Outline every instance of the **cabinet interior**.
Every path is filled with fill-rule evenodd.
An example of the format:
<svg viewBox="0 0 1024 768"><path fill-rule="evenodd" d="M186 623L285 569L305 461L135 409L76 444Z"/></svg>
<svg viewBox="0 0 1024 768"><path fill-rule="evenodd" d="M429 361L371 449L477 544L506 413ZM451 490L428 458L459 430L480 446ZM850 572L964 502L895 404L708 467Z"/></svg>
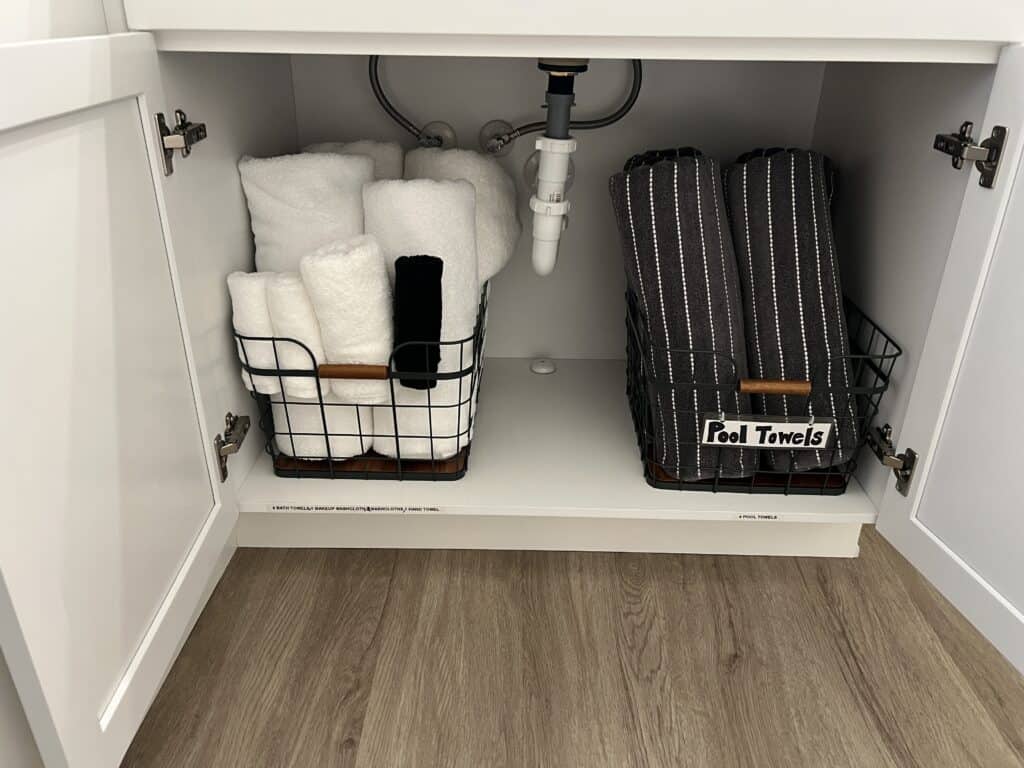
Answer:
<svg viewBox="0 0 1024 768"><path fill-rule="evenodd" d="M535 277L529 264L529 213L521 166L533 149L532 138L521 138L501 161L520 185L520 215L525 231L515 260L492 281L487 357L607 361L624 359L624 277L606 183L627 157L645 149L692 144L726 164L743 151L760 146L799 146L817 149L832 157L840 173L836 209L836 234L845 292L896 339L904 350L876 423L890 423L898 436L967 183L978 183L973 173L955 171L931 146L934 133L956 130L965 119L981 124L995 67L980 64L646 61L642 94L632 113L615 126L580 134L570 220L553 276ZM208 412L256 412L241 384L230 333L230 307L223 279L231 270L252 270L252 246L245 203L234 166L239 156L294 152L308 143L373 138L412 142L382 111L369 88L365 56L162 53L161 68L167 103L208 124L209 136L166 184L167 204L189 326ZM382 80L393 101L416 121L445 120L455 128L461 147L477 149L479 128L496 117L517 124L541 117L545 80L532 59L428 57L393 57L382 61ZM232 478L245 512L246 482L301 487L305 501L340 493L361 498L380 494L379 484L354 481L290 481L261 476L262 435L255 434L232 464ZM628 87L629 69L623 61L594 60L588 73L578 78L576 116L597 115L620 103ZM494 396L509 388L491 379L505 369L493 365L484 379L478 423L480 432L501 421L504 404ZM866 498L877 507L891 476L863 453L857 473ZM742 508L778 504L760 497L729 495L713 503L701 498L700 507ZM644 489L670 505L685 507L693 495ZM642 480L631 429L620 439L633 450L632 473ZM620 368L602 363L617 388L624 391ZM549 433L539 430L532 440L541 454ZM471 466L487 464L477 444ZM494 470L514 477L519 469L513 464ZM842 500L815 501L824 510ZM585 375L569 366L565 375Z"/></svg>

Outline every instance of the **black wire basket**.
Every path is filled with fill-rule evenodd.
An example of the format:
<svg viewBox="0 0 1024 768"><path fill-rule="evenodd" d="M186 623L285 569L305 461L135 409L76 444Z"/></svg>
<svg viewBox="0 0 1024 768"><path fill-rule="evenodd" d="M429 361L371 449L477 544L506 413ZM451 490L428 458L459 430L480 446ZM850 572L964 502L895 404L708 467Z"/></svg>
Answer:
<svg viewBox="0 0 1024 768"><path fill-rule="evenodd" d="M837 495L845 492L888 385L895 362L902 352L896 342L848 298L843 298L849 337L849 354L831 357L830 363L848 366L849 376L842 386L828 386L824 376L812 376L810 382L785 382L738 378L735 359L718 350L694 350L653 345L636 299L627 292L627 393L647 483L661 489L762 494ZM708 419L734 419L755 422L813 426L811 395L827 395L833 404L831 441L817 449L820 467L800 468L802 450L773 447L741 447L720 446L706 442ZM707 402L709 392L731 397L734 392L787 398L789 416L784 419L744 414L715 413L690 405ZM700 427L686 434L677 433L676 462L666 462L657 438L659 425L665 438L665 416ZM687 359L689 364L676 365L674 378L653 371L654 359ZM700 359L716 362L717 383L698 380L693 371L708 370L711 365L700 365ZM837 444L838 435L852 436L844 447ZM746 471L736 472L737 456Z"/></svg>
<svg viewBox="0 0 1024 768"><path fill-rule="evenodd" d="M244 378L259 408L259 424L266 437L266 451L272 458L277 477L306 478L451 481L462 478L468 470L470 449L483 366L488 290L484 285L473 334L463 339L401 343L392 351L387 365L317 364L309 347L294 339L235 335ZM375 404L338 395L332 391L336 382L379 382L384 398ZM249 365L257 344L273 351L274 367L262 368ZM309 364L285 368L280 365L286 350ZM288 393L300 384L312 397L296 397ZM277 393L266 393L268 383Z"/></svg>

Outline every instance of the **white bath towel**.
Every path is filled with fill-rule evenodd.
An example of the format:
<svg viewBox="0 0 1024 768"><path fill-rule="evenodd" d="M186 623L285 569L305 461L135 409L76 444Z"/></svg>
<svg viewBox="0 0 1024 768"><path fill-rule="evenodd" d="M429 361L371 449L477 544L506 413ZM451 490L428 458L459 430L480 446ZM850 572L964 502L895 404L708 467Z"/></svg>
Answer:
<svg viewBox="0 0 1024 768"><path fill-rule="evenodd" d="M453 380L439 381L435 389L419 390L407 388L395 383L395 409L389 405L373 406L375 431L374 448L376 452L391 458L441 460L450 458L469 445L472 435L470 418L474 415L473 396L474 375L470 374ZM396 446L395 433L395 416L400 437Z"/></svg>
<svg viewBox="0 0 1024 768"><path fill-rule="evenodd" d="M271 275L267 273L253 273L235 272L228 275L227 283L232 303L233 325L236 332L242 336L270 338L274 336L267 303L267 283ZM278 368L273 341L237 340L239 360L253 368L274 369ZM244 369L241 374L246 388L264 394L275 394L281 391L280 380L275 376L254 376Z"/></svg>
<svg viewBox="0 0 1024 768"><path fill-rule="evenodd" d="M325 437L325 419L331 459L343 459L361 455L372 448L373 420L372 408L345 404L330 393L324 395L322 413L319 401L315 398L310 399L275 396L271 398L275 433L275 443L280 453L298 458L314 459L327 458L328 441Z"/></svg>
<svg viewBox="0 0 1024 768"><path fill-rule="evenodd" d="M243 157L239 162L239 171L249 208L256 249L255 262L258 271L296 272L301 257L326 244L351 238L363 232L362 186L373 179L373 161L365 156L328 154L301 154L262 159Z"/></svg>
<svg viewBox="0 0 1024 768"><path fill-rule="evenodd" d="M319 324L313 307L300 276L296 273L261 273L270 275L267 285L267 302L272 325L277 342L277 353L281 369L315 371L325 359ZM312 398L318 396L317 379L312 377L291 376L283 379L284 390L289 398ZM329 391L330 383L322 382L322 388ZM280 341L288 339L295 341Z"/></svg>
<svg viewBox="0 0 1024 768"><path fill-rule="evenodd" d="M346 155L359 155L369 157L374 161L374 176L375 180L398 179L402 178L403 172L404 160L402 147L397 142L384 142L369 140L360 140L346 143L330 142L312 144L304 148L302 152L311 153L332 153Z"/></svg>
<svg viewBox="0 0 1024 768"><path fill-rule="evenodd" d="M367 231L379 239L392 275L398 256L423 254L435 256L443 260L441 342L453 342L471 338L474 332L480 295L475 242L475 190L468 181L378 181L364 188ZM395 427L392 409L388 405L375 409L375 450L387 456L397 456L399 446L402 458L449 458L468 444L470 376L453 380L440 380L433 390L416 390L395 384L395 397L398 407L398 433L402 436L401 445L396 447L394 437ZM442 374L473 368L473 347L471 341L463 344L442 344L438 372Z"/></svg>
<svg viewBox="0 0 1024 768"><path fill-rule="evenodd" d="M383 251L374 236L362 235L350 240L332 243L304 257L300 263L300 272L318 319L327 363L388 364L392 346L392 293ZM331 391L345 403L370 404L388 402L390 389L386 381L333 379L331 383Z"/></svg>
<svg viewBox="0 0 1024 768"><path fill-rule="evenodd" d="M420 148L408 152L405 161L405 176L410 179L421 178L440 180L466 179L474 186L476 193L476 236L480 283L487 282L511 260L521 233L521 226L518 218L515 182L494 158L470 150L429 148Z"/></svg>

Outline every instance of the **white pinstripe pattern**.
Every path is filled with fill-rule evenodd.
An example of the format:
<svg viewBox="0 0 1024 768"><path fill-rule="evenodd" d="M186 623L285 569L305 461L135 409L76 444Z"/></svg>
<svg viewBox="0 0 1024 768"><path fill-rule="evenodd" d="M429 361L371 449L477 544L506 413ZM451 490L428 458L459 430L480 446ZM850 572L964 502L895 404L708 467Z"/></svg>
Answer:
<svg viewBox="0 0 1024 768"><path fill-rule="evenodd" d="M789 152L790 166L791 206L794 255L794 267L801 340L804 362L805 378L810 379L811 375L809 363L809 358L802 292L802 286L797 218L795 159L795 153ZM813 399L808 397L808 413L813 419ZM821 463L820 450L815 450L816 460Z"/></svg>
<svg viewBox="0 0 1024 768"><path fill-rule="evenodd" d="M724 249L724 242L722 234L721 219L719 212L716 173L712 172L711 176L712 184L712 199L716 203L713 207L715 215L722 275L722 283L727 313L729 346L729 353L735 364L736 356L733 329L733 318L731 310L731 300L728 287L728 279ZM741 475L744 471L743 450L739 449L737 453ZM734 390L733 395L737 414L740 414L739 393ZM715 165L712 161L711 166L714 172ZM712 324L714 319L712 315Z"/></svg>
<svg viewBox="0 0 1024 768"><path fill-rule="evenodd" d="M718 351L714 323L714 314L712 310L712 299L710 289L710 282L701 199L701 188L699 163L695 162L694 167L695 173L696 197L699 229L707 302L710 334L712 350ZM715 392L717 409L719 414L723 413L721 398L721 393L719 389L719 376L717 355L712 354L713 377L716 388Z"/></svg>
<svg viewBox="0 0 1024 768"><path fill-rule="evenodd" d="M774 252L774 240L771 191L772 175L771 176L772 159L769 155L767 165L767 218L769 238L769 255L773 308L779 357L780 377L783 381L786 377L783 345L781 335L777 289L776 284L776 276ZM781 396L784 415L788 418L788 406L785 395Z"/></svg>
<svg viewBox="0 0 1024 768"><path fill-rule="evenodd" d="M626 190L626 200L634 258L636 263L638 279L645 317L649 319L650 313L643 281L641 264L636 242L636 234L632 209L630 176L627 172L625 176ZM662 431L662 440L663 452L662 463L665 462L665 451L667 432L664 422L664 417L660 391L656 395L658 402L658 408ZM657 372L653 348L649 350L652 367L652 374L656 376Z"/></svg>
<svg viewBox="0 0 1024 768"><path fill-rule="evenodd" d="M829 338L828 320L825 307L823 282L821 268L821 254L819 240L816 195L816 190L814 180L813 155L808 154L808 179L810 183L812 220L814 230L815 260L817 275L819 302L827 363L826 369L827 383L829 390L829 398L832 416L836 414L835 400L833 390L831 345ZM836 444L840 455L842 451L842 442L839 428L836 428ZM816 450L816 455L820 464L820 452Z"/></svg>
<svg viewBox="0 0 1024 768"><path fill-rule="evenodd" d="M673 170L673 189L675 208L675 217L677 228L677 239L683 292L684 310L686 318L690 368L692 383L696 383L695 361L693 351L692 325L689 308L688 293L681 228L678 187L679 165L675 162ZM694 411L694 418L696 457L698 475L701 464L700 453L701 440L700 431L700 412L697 388L693 386L692 392Z"/></svg>
<svg viewBox="0 0 1024 768"><path fill-rule="evenodd" d="M774 317L779 357L780 379L786 379L785 368L784 351L781 336L778 301L776 285L776 278L774 252L774 240L771 189L772 178L771 174L772 160L769 155L767 165L767 182L766 186L767 194L767 213L769 240L769 259ZM782 403L784 416L788 418L788 405L785 394L780 397ZM774 468L776 464L776 455L774 451L767 451L768 460Z"/></svg>
<svg viewBox="0 0 1024 768"><path fill-rule="evenodd" d="M840 350L842 355L849 355L848 340L843 332L844 324L842 297L839 290L840 272L835 250L834 235L831 225L827 229L830 261L832 268L833 278L832 282L837 323L840 340ZM850 387L848 363L844 358L841 366L846 394L846 407L851 419L850 423L852 431L856 429L856 417L852 405L852 400L849 395ZM835 188L834 177L834 170L830 168L830 185L826 213L831 217L831 203ZM819 162L821 169L822 187L822 201L825 202L824 183L824 157L819 155ZM839 431L837 427L837 436Z"/></svg>
<svg viewBox="0 0 1024 768"><path fill-rule="evenodd" d="M750 301L752 313L753 331L758 370L758 377L764 378L764 367L760 341L754 272L750 234L750 226L748 202L748 172L747 165L743 164L743 200L746 254L748 262L748 271L750 279ZM762 411L767 414L767 406L766 395L760 395L762 402Z"/></svg>
<svg viewBox="0 0 1024 768"><path fill-rule="evenodd" d="M680 475L680 462L679 441L676 399L672 362L671 343L665 306L657 236L654 190L654 167L649 165L648 170L649 202L651 215L651 227L658 295L665 340L668 376L670 387L670 396L672 420L676 453L676 465L677 475ZM663 464L667 462L667 451L663 442Z"/></svg>

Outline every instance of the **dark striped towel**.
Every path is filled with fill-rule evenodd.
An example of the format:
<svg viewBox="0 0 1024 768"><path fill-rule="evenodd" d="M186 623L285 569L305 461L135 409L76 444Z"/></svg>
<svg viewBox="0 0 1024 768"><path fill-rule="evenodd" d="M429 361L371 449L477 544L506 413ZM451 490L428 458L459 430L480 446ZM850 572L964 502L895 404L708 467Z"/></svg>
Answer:
<svg viewBox="0 0 1024 768"><path fill-rule="evenodd" d="M811 398L788 396L753 396L752 403L755 413L801 419L811 416L836 419L832 441L822 450L765 452L769 469L785 471L842 465L852 457L857 435L854 398L848 394L854 384L848 358L849 346L831 218L834 173L830 161L819 153L794 149L757 150L740 157L726 173L727 200L740 275L749 364L756 377L812 381Z"/></svg>
<svg viewBox="0 0 1024 768"><path fill-rule="evenodd" d="M625 164L623 171L627 173L639 167L653 165L660 161L667 160L675 160L687 157L691 158L702 156L702 152L694 147L685 147L651 150L632 156Z"/></svg>
<svg viewBox="0 0 1024 768"><path fill-rule="evenodd" d="M749 413L749 399L735 392L737 379L746 376L747 369L737 268L727 222L718 163L695 152L673 150L675 159L660 159L659 153L648 153L627 163L627 170L610 178L610 189L620 234L628 284L646 324L648 343L641 353L650 372L646 382L653 411L654 460L669 475L687 482L714 477L717 469L724 478L748 477L755 469L754 451L700 445L700 428L706 413Z"/></svg>

